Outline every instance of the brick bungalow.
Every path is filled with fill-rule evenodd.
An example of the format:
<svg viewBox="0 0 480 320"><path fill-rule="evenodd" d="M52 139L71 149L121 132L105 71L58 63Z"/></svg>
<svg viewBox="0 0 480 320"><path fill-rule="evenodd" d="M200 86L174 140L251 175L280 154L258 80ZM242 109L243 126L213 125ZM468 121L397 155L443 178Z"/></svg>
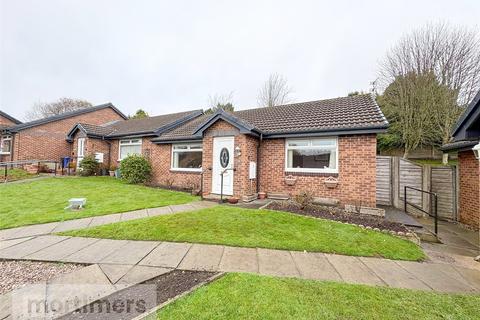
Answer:
<svg viewBox="0 0 480 320"><path fill-rule="evenodd" d="M151 161L154 171L153 180L155 184L198 189L203 185L203 195L219 195L222 191L224 195L240 197L255 195L259 191L272 196L293 196L303 191L308 191L327 202L361 205L371 207L376 207L376 134L386 130L388 123L372 96L362 95L232 112L218 111L213 114L204 114L201 110L164 115L115 123L108 126L100 126L85 122L75 124L67 135L67 141L73 144L73 153L77 156L88 154L101 154L100 158L109 159L108 165L117 165L127 154L143 154Z"/></svg>
<svg viewBox="0 0 480 320"><path fill-rule="evenodd" d="M72 151L72 144L65 140L66 134L75 124L82 121L90 123L94 125L103 125L118 121L123 121L128 118L110 103L92 107L65 113L29 122L21 123L20 122L7 124L0 129L0 137L3 142L2 145L6 147L5 141L8 141L8 148L4 147L2 151L2 161L33 160L51 160L60 161L60 158L71 155Z"/></svg>
<svg viewBox="0 0 480 320"><path fill-rule="evenodd" d="M0 161L7 161L8 155L10 154L11 146L11 136L6 136L8 135L3 136L0 134ZM5 129L12 126L21 124L21 121L18 120L4 112L0 110L0 133L4 130Z"/></svg>
<svg viewBox="0 0 480 320"><path fill-rule="evenodd" d="M453 142L443 146L442 150L446 152L458 152L459 170L459 194L459 213L460 222L470 226L476 229L480 229L480 165L479 154L475 155L473 150L476 146L480 149L480 91L479 91L457 123L453 133Z"/></svg>

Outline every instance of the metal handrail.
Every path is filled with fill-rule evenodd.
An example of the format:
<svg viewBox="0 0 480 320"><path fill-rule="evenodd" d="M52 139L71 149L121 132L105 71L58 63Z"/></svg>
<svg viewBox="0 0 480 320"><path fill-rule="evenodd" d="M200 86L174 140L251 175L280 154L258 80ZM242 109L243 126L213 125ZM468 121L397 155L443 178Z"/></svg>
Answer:
<svg viewBox="0 0 480 320"><path fill-rule="evenodd" d="M404 186L404 210L407 214L407 205L410 205L418 210L419 210L427 214L432 217L434 217L434 231L435 235L438 235L438 197L436 193L409 186ZM434 215L432 212L431 197L430 200L429 212L425 211L423 208L413 203L408 202L407 197L407 189L411 189L420 192L428 194L433 197L434 201Z"/></svg>

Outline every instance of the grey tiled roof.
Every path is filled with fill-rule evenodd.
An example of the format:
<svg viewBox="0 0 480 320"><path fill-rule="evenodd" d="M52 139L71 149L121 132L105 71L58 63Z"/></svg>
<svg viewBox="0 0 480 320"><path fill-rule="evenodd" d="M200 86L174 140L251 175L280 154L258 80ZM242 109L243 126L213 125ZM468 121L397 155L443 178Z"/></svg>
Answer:
<svg viewBox="0 0 480 320"><path fill-rule="evenodd" d="M333 130L345 129L376 128L384 128L388 127L388 123L374 99L370 94L364 94L355 96L313 101L279 106L253 109L234 112L234 115L244 120L265 134L303 132Z"/></svg>
<svg viewBox="0 0 480 320"><path fill-rule="evenodd" d="M113 128L112 128L108 126L94 125L86 123L79 123L79 125L83 128L87 135L91 135L103 137L113 132Z"/></svg>
<svg viewBox="0 0 480 320"><path fill-rule="evenodd" d="M189 111L150 117L139 119L133 119L126 121L122 121L113 124L107 127L113 129L108 135L110 137L130 135L128 134L154 133L164 129L169 129L197 117L202 114L202 110L196 110L192 111Z"/></svg>
<svg viewBox="0 0 480 320"><path fill-rule="evenodd" d="M322 131L371 129L383 129L388 127L388 123L373 97L369 94L314 101L278 106L237 111L232 113L233 120L250 127L267 137L274 134L283 134ZM163 141L200 138L192 135L201 125L209 121L213 115L203 115L154 139L159 142Z"/></svg>

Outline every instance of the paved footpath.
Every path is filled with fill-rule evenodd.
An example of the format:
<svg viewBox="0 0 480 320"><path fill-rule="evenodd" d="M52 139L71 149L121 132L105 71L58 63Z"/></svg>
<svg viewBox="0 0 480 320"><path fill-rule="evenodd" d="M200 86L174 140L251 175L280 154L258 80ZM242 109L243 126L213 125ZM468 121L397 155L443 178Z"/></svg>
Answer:
<svg viewBox="0 0 480 320"><path fill-rule="evenodd" d="M0 230L0 241L42 235L59 232L80 229L123 221L125 221L175 213L200 209L216 206L217 203L206 201L197 201L189 203L155 208L137 210L128 212L91 217L78 219L68 220L61 222L57 222L33 225L2 230Z"/></svg>

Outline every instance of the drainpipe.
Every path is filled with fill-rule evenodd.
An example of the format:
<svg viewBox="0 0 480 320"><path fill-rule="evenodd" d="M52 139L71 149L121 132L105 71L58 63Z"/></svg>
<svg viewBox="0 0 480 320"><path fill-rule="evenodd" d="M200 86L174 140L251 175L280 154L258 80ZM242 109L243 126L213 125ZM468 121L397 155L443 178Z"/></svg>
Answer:
<svg viewBox="0 0 480 320"><path fill-rule="evenodd" d="M264 134L260 133L260 137L259 142L257 146L257 165L256 163L257 168L256 177L256 189L257 195L259 191L260 193L259 187L260 189L260 173L259 175L260 169L260 147L263 140L263 135Z"/></svg>

